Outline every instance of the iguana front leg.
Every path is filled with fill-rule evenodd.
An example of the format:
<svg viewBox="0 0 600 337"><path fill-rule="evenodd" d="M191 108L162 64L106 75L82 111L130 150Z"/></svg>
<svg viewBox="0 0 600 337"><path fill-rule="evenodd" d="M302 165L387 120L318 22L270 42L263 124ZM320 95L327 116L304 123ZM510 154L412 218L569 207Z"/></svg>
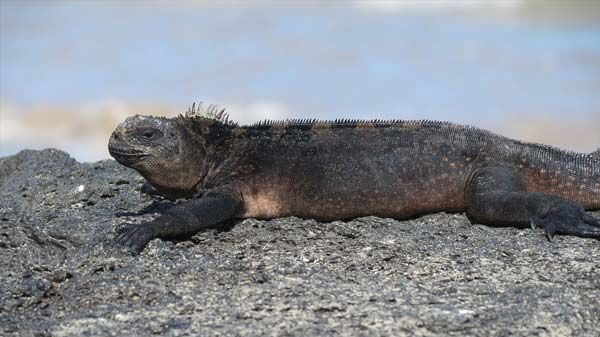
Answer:
<svg viewBox="0 0 600 337"><path fill-rule="evenodd" d="M215 191L181 205L176 206L170 209L154 220L139 224L127 224L121 228L116 238L116 242L129 247L136 252L141 252L148 242L155 238L162 238L169 239L190 236L200 231L223 221L236 217L242 208L243 203L241 197L236 193L229 191Z"/></svg>
<svg viewBox="0 0 600 337"><path fill-rule="evenodd" d="M468 207L467 212L476 221L485 224L519 226L524 227L528 225L545 228L545 233L548 240L552 240L554 235L558 234L600 239L600 220L588 214L579 204L556 195L542 193L526 192L525 187L517 174L509 168L501 167L487 167L477 171L469 183L467 193Z"/></svg>

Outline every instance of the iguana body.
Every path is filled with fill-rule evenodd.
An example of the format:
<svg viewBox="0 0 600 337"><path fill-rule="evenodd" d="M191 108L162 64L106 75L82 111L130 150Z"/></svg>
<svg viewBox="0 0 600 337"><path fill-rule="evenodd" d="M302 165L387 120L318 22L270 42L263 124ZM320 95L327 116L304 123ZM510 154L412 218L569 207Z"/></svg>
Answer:
<svg viewBox="0 0 600 337"><path fill-rule="evenodd" d="M600 209L600 157L563 151L552 147L513 140L480 129L441 122L415 121L307 121L264 122L249 126L238 126L227 121L222 111L193 107L186 115L170 119L138 116L129 118L115 130L109 143L110 153L121 163L139 171L159 194L169 198L192 198L188 202L173 208L149 223L126 226L117 239L139 251L153 237L168 238L189 235L222 221L233 218L269 218L295 216L325 221L349 219L371 215L401 219L421 214L440 211L465 211L476 221L486 224L523 226L534 224L545 228L549 240L555 233L600 238L600 221L585 213L583 209Z"/></svg>

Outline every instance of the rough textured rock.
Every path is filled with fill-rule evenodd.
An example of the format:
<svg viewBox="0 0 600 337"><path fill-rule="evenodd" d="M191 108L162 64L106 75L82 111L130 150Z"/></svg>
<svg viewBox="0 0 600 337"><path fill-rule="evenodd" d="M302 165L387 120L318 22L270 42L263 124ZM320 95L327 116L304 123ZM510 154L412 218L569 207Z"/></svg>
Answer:
<svg viewBox="0 0 600 337"><path fill-rule="evenodd" d="M600 332L600 245L599 241L563 236L548 244L541 231L472 225L463 214L435 214L406 221L369 217L347 222L321 223L289 217L270 221L246 220L197 234L189 240L177 242L153 240L142 254L134 257L110 243L120 223L152 218L157 210L173 206L171 202L140 195L141 177L111 160L81 164L58 150L24 151L0 161L0 335L76 336L99 335L221 335L264 336L347 335L440 336L467 335L486 336L598 336Z"/></svg>

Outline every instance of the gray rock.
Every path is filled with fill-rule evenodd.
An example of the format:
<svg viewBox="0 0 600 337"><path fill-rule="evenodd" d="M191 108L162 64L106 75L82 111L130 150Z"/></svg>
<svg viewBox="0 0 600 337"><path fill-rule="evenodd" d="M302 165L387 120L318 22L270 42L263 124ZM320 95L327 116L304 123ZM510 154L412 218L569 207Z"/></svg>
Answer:
<svg viewBox="0 0 600 337"><path fill-rule="evenodd" d="M600 245L598 241L558 236L553 244L546 241L541 231L495 228L471 224L463 214L434 214L406 221L368 217L346 222L323 223L295 218L262 221L250 219L197 234L188 240L177 242L153 240L141 255L132 256L110 242L121 222L146 220L174 204L159 198L150 198L137 192L144 181L136 173L110 160L81 164L59 150L21 151L15 156L0 159L0 331L0 335L109 336L161 334L170 336L191 335L289 336L326 335L370 336L375 335L404 336L600 336Z"/></svg>

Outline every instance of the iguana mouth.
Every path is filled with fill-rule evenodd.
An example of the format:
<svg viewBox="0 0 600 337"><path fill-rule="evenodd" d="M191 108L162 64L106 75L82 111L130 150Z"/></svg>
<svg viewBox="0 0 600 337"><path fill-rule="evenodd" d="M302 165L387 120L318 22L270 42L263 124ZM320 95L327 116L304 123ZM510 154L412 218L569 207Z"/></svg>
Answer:
<svg viewBox="0 0 600 337"><path fill-rule="evenodd" d="M116 159L127 159L125 160L139 159L148 155L139 150L131 148L119 147L113 146L109 146L109 152L111 156L112 156Z"/></svg>

